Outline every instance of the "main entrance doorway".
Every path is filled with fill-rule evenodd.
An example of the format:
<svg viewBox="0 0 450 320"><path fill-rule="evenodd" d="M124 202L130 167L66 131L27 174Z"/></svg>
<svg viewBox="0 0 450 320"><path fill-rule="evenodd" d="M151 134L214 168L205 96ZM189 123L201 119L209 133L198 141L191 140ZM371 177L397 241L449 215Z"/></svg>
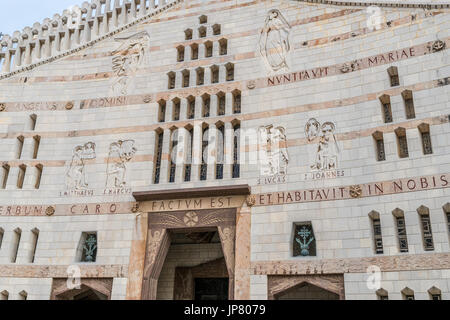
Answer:
<svg viewBox="0 0 450 320"><path fill-rule="evenodd" d="M216 210L205 210L151 213L148 217L148 225L147 244L142 291L142 299L153 300L221 300L234 299L234 283L236 224L236 209L220 209Z"/></svg>

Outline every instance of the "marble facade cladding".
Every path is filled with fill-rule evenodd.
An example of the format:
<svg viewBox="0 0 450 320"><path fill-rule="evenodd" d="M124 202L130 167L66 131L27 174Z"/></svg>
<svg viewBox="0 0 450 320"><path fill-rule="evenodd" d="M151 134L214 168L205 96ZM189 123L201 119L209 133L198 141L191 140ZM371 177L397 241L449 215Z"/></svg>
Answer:
<svg viewBox="0 0 450 320"><path fill-rule="evenodd" d="M176 216L180 229L189 217L214 211L220 221L222 211L235 212L230 234L220 236L229 238L224 244L234 299L270 299L302 282L318 285L348 299L376 296L375 291L361 288L368 266L379 265L384 281L395 273L395 292L400 279L412 287L420 282L421 298L433 284L449 298L450 290L446 286L450 266L447 209L450 202L449 105L450 76L448 62L450 8L437 1L369 2L380 5L385 18L377 29L369 30L365 23L368 2L341 1L177 0L144 13L138 10L136 17L80 45L27 65L17 65L8 73L0 73L0 179L4 165L10 171L5 190L0 189L0 231L5 232L0 249L0 291L19 292L26 289L30 298L49 298L64 292L64 280L71 263L79 265L84 283L101 289L109 299L136 299L154 297L158 270L149 276L149 264L156 235L151 232L157 217ZM171 156L166 133L161 152L164 174L160 184L152 183L156 160L155 133L190 127L195 123L212 126L238 123L244 129L270 125L286 135L280 146L290 154L286 176L267 183L254 167L242 163L240 178L213 179L211 172L205 182L195 180L181 183L178 165L176 183L169 183L166 170ZM117 40L147 31L149 59L130 77L137 85L125 93L112 93L111 83L122 78L111 69L111 61L117 53ZM291 27L287 69L268 72L258 44L268 11L279 9ZM308 119L337 125L333 136L342 153L335 177L308 180L319 141L312 143L304 128ZM234 63L234 80L182 88L178 81L175 89L167 90L167 71L190 69L192 81L195 68L229 63ZM138 201L132 194L190 188L236 186L248 183L252 195L186 197L182 199L156 199ZM87 143L95 144L96 156L83 161L89 180L89 189L65 191L63 179L77 146L86 147ZM317 238L317 257L292 257L292 224L310 220ZM122 188L108 188L109 168L112 145L131 141L136 148L122 164L127 169L128 181L122 180ZM224 116L200 117L198 101L205 94L210 95L213 110L217 93L228 96L238 90L242 97L242 112L233 114L228 104ZM177 62L177 47L201 46L208 40L216 45L221 38L228 41L227 54L193 60L188 53L184 62ZM74 255L82 232L98 231L99 243L98 262L94 264L76 263ZM410 252L399 253L392 212L396 207L404 211ZM435 251L425 252L417 207L429 207ZM374 254L369 212L379 211L385 251L381 256ZM29 169L44 166L40 188L34 190L33 170L26 170L24 189L15 188L19 172L25 165ZM9 262L14 231L19 227L23 233L16 264ZM399 158L397 147L399 127L406 132L410 158ZM380 100L383 95L390 96L393 119L392 123L383 123ZM384 137L386 161L376 161L374 132ZM37 228L40 232L35 263L27 262L31 244L31 231ZM433 154L424 154L420 129L425 127L429 130ZM405 91L412 92L416 117L405 117ZM158 103L162 98L168 102L167 122L158 122ZM186 119L186 101L193 96L197 101L195 119ZM171 121L173 98L181 99L180 121ZM199 17L204 14L208 17L206 37L198 37ZM398 66L399 84L391 87L387 68ZM36 160L31 157L31 142L37 135L41 141ZM247 156L263 150L260 145L250 144L240 151ZM15 158L17 138L24 139L24 156ZM37 115L37 126L32 130L26 129L30 114ZM27 54L28 39L22 38L17 45ZM221 25L221 35L212 35L211 28L216 23ZM193 29L194 38L186 40L184 30ZM36 280L45 280L38 293ZM160 261L155 261L156 269L164 264Z"/></svg>

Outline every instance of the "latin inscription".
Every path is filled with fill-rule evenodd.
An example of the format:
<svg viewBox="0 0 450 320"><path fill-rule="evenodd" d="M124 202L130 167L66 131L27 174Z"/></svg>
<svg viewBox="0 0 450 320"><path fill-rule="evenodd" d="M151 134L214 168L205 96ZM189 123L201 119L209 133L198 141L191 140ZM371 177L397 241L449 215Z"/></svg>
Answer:
<svg viewBox="0 0 450 320"><path fill-rule="evenodd" d="M256 195L256 206L275 205L294 203L323 201L351 199L355 198L352 194L351 190L352 186L344 186L342 187L337 187L317 189L291 191L287 192L268 193ZM420 191L441 188L446 188L450 187L450 174L439 175L398 180L360 185L362 192L361 197L379 196L398 193Z"/></svg>

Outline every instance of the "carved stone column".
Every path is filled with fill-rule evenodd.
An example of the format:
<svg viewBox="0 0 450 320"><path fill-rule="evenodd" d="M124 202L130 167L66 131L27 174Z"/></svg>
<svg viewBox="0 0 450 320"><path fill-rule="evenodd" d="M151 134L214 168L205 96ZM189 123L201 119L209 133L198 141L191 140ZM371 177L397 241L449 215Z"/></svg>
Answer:
<svg viewBox="0 0 450 320"><path fill-rule="evenodd" d="M235 272L235 260L236 228L230 225L224 226L220 225L218 228L219 235L221 240L222 247L229 275L229 300L234 300L234 294Z"/></svg>
<svg viewBox="0 0 450 320"><path fill-rule="evenodd" d="M193 159L191 175L191 181L195 182L200 180L200 172L199 170L202 159L202 128L200 124L200 123L194 126L193 149ZM197 96L196 101L201 99L202 98L198 97ZM202 108L196 108L196 114L198 109L202 110L200 109Z"/></svg>
<svg viewBox="0 0 450 320"><path fill-rule="evenodd" d="M224 179L227 179L232 177L233 154L234 146L234 132L233 128L232 123L228 122L226 124L225 122L224 153Z"/></svg>
<svg viewBox="0 0 450 320"><path fill-rule="evenodd" d="M147 250L145 260L145 266L143 274L142 300L156 300L158 280L170 246L171 240L167 229L155 229L149 228L147 238Z"/></svg>
<svg viewBox="0 0 450 320"><path fill-rule="evenodd" d="M234 298L237 300L250 300L250 274L251 236L251 208L245 206L237 210L236 225L236 242L235 249L236 247L235 258L235 294Z"/></svg>
<svg viewBox="0 0 450 320"><path fill-rule="evenodd" d="M140 300L142 296L142 290L144 266L145 259L148 228L148 213L138 213L135 219L135 223L133 233L133 239L131 245L130 257L128 271L127 291L126 298L128 300Z"/></svg>
<svg viewBox="0 0 450 320"><path fill-rule="evenodd" d="M215 180L216 176L216 172L217 154L216 149L217 151L217 128L215 124L211 124L209 125L208 134L208 154L207 163L208 167L207 176L207 180L212 181L210 180Z"/></svg>
<svg viewBox="0 0 450 320"><path fill-rule="evenodd" d="M169 129L165 129L167 130L164 130L163 142L162 151L161 168L160 177L160 183L163 184L168 182L169 166L169 159L171 135L171 130Z"/></svg>

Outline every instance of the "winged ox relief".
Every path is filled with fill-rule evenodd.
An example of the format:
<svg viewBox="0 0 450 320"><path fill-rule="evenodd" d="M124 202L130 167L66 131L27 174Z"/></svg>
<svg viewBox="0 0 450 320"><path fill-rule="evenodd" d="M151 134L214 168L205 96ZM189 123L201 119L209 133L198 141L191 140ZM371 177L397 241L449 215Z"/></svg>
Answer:
<svg viewBox="0 0 450 320"><path fill-rule="evenodd" d="M107 176L106 187L122 188L126 186L126 178L127 168L126 164L133 158L137 151L134 140L121 140L114 142L110 145L110 149L108 157L107 172Z"/></svg>
<svg viewBox="0 0 450 320"><path fill-rule="evenodd" d="M116 77L112 85L113 91L124 95L127 94L128 89L131 85L131 78L144 63L146 59L149 40L149 36L147 32L143 31L128 37L120 38L115 38L115 41L121 43L117 50L113 51L112 66L113 72Z"/></svg>

